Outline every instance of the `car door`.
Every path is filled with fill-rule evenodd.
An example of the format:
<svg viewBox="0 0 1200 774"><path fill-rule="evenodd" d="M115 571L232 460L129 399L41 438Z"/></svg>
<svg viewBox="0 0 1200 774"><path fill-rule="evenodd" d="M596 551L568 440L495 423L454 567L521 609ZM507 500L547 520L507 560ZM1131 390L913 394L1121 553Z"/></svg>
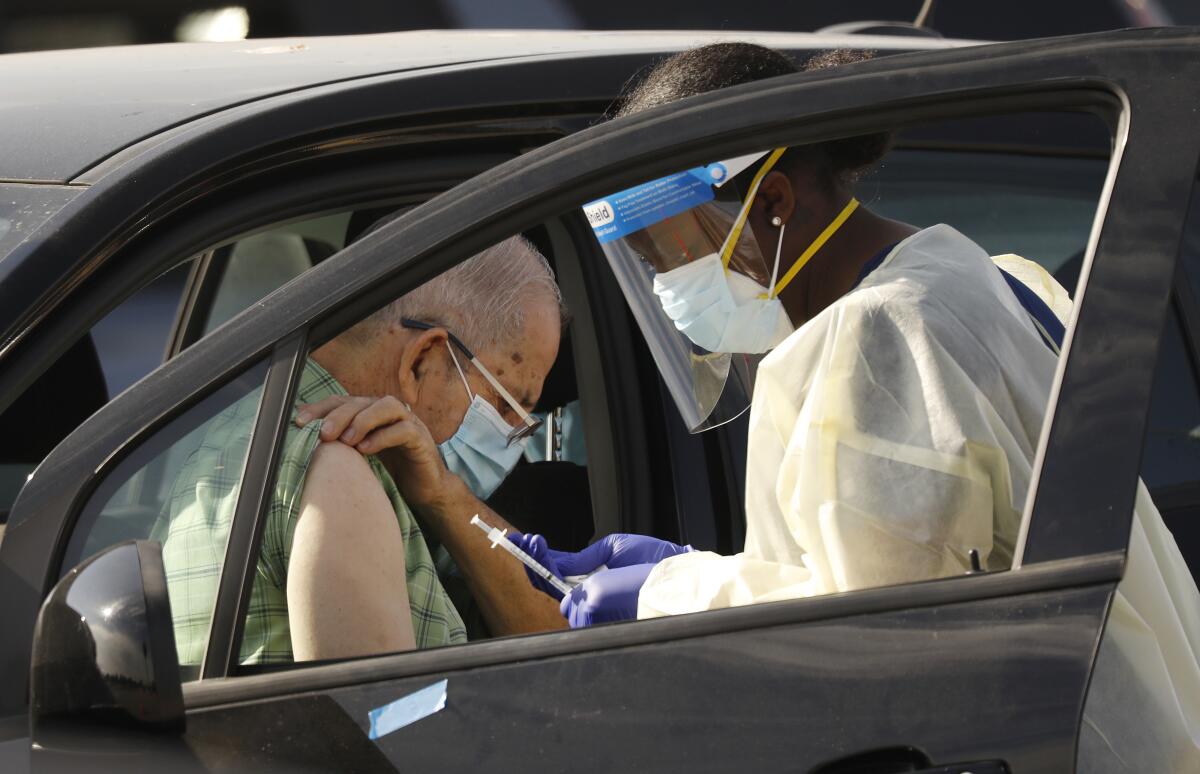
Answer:
<svg viewBox="0 0 1200 774"><path fill-rule="evenodd" d="M155 432L188 413L254 395L253 432L247 448L201 678L184 686L188 746L207 767L435 770L628 770L907 771L957 765L949 771L1069 771L1074 764L1082 707L1110 600L1123 569L1154 364L1200 146L1200 125L1190 109L1200 68L1193 31L1147 31L914 55L858 65L843 74L806 74L731 89L579 133L486 172L325 262L201 341L92 418L42 466L14 506L14 523L38 518L63 525L56 533L2 547L37 554L26 566L46 566L39 552L61 556L75 520L119 465L151 445ZM674 617L246 675L237 666L239 616L247 601L266 501L297 376L307 350L407 289L500 239L549 220L562 220L581 243L589 236L576 207L610 191L712 158L729 158L756 148L848 136L918 121L1038 108L1091 110L1114 126L1114 158L1084 262L1082 285L1041 441L1017 559L1012 570ZM432 717L382 735L371 734L371 711L419 704L433 687ZM60 566L36 578L46 592Z"/></svg>

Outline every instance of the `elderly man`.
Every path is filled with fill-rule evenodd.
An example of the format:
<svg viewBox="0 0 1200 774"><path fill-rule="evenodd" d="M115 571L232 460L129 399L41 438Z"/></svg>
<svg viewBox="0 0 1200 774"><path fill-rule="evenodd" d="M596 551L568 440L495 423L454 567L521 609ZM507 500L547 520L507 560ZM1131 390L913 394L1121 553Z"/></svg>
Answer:
<svg viewBox="0 0 1200 774"><path fill-rule="evenodd" d="M556 604L530 587L520 565L490 548L468 521L477 512L494 524L504 523L482 503L520 457L522 432L557 353L563 317L561 296L545 259L524 239L514 236L427 282L313 351L298 386L296 426L289 430L267 519L240 652L241 663L268 663L350 657L465 642L466 629L438 574L456 565L492 633L507 634L563 627ZM161 533L181 664L199 663L220 564L218 551L232 511L231 491L214 491L208 471L225 462L202 453L193 457L180 475ZM202 449L245 449L245 439L205 439ZM230 407L233 413L253 411L252 399Z"/></svg>

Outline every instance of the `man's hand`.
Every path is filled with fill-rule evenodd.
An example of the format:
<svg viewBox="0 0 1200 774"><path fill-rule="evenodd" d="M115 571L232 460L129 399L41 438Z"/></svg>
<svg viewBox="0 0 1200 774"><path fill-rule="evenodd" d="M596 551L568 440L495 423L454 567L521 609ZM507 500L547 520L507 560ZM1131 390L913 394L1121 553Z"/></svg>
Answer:
<svg viewBox="0 0 1200 774"><path fill-rule="evenodd" d="M331 396L319 402L300 406L295 422L302 427L318 418L323 420L319 435L324 442L340 441L364 454L379 456L411 507L423 513L444 509L446 496L457 479L446 467L435 442L423 422L403 403L394 397Z"/></svg>

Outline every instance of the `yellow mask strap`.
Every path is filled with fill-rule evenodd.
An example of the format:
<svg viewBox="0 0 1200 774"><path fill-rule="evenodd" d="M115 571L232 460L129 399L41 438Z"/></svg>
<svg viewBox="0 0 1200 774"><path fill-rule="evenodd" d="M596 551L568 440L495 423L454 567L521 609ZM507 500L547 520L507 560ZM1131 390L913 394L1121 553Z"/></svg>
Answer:
<svg viewBox="0 0 1200 774"><path fill-rule="evenodd" d="M732 254L742 232L748 217L749 210L762 178L770 171L787 149L785 146L774 150L760 168L753 178L741 209L720 251L720 255L723 266L727 269L731 260Z"/></svg>
<svg viewBox="0 0 1200 774"><path fill-rule="evenodd" d="M777 283L773 291L773 296L778 296L820 249L839 229L859 206L858 200L852 197L846 206L839 214L805 250L796 261Z"/></svg>

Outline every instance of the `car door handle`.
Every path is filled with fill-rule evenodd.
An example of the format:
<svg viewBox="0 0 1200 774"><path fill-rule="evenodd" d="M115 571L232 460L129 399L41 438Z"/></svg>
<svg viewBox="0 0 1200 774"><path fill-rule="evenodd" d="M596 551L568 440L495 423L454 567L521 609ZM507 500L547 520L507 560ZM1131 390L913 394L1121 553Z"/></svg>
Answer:
<svg viewBox="0 0 1200 774"><path fill-rule="evenodd" d="M911 768L902 764L900 768L879 768L870 766L854 765L847 767L823 767L812 774L1010 774L1010 770L1004 762L995 760L969 763L960 763L920 768Z"/></svg>
<svg viewBox="0 0 1200 774"><path fill-rule="evenodd" d="M992 760L969 763L963 763L913 770L912 774L1010 774L1007 766L1001 761Z"/></svg>
<svg viewBox="0 0 1200 774"><path fill-rule="evenodd" d="M809 774L1011 774L1008 766L1002 760L994 760L934 765L925 753L913 747L891 747L864 752L830 762L811 770Z"/></svg>

